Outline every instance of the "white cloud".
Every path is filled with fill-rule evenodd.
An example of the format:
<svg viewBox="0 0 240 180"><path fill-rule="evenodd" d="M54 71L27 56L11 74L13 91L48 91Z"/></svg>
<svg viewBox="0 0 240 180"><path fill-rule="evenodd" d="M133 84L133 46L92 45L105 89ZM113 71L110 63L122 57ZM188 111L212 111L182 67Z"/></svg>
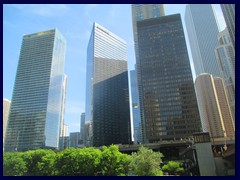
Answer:
<svg viewBox="0 0 240 180"><path fill-rule="evenodd" d="M27 13L37 14L38 15L48 17L53 17L61 14L65 12L69 9L67 6L68 5L60 4L13 4L15 5L10 5L20 10L22 10Z"/></svg>
<svg viewBox="0 0 240 180"><path fill-rule="evenodd" d="M66 103L65 113L68 114L76 114L80 115L81 113L85 111L85 106L84 102L68 101Z"/></svg>

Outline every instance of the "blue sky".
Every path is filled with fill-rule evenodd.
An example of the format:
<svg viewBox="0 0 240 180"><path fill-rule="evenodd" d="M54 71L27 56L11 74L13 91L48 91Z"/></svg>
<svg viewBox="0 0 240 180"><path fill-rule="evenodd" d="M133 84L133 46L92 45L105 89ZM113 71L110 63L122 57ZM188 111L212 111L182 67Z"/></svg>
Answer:
<svg viewBox="0 0 240 180"><path fill-rule="evenodd" d="M86 58L88 42L94 21L103 26L117 35L127 41L128 49L128 66L129 70L134 69L135 59L133 37L132 31L131 6L130 4L69 4L65 5L55 4L42 5L4 4L3 7L3 97L11 100L12 94L23 35L51 29L58 28L67 40L67 47L65 65L65 72L68 77L66 103L65 122L69 127L69 132L80 131L80 114L85 111L85 94L86 72ZM186 4L166 4L165 7L166 15L180 13L182 18L189 55L190 62L192 62L184 20L185 8ZM219 4L214 6L220 28L220 30L224 30L225 24ZM193 76L195 77L194 68L193 70Z"/></svg>

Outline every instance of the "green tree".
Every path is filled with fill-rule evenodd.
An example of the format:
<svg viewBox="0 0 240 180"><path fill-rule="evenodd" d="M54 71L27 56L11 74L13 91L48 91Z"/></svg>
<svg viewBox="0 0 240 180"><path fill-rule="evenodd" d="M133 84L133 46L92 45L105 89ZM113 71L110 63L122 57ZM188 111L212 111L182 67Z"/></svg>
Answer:
<svg viewBox="0 0 240 180"><path fill-rule="evenodd" d="M33 150L27 151L23 153L23 158L26 163L27 167L27 172L25 175L35 176L48 175L52 175L52 171L53 173L55 169L50 169L51 166L53 168L54 154L54 153L52 150L40 149L37 150ZM50 157L53 158L51 161L50 158ZM51 164L52 162L52 166Z"/></svg>
<svg viewBox="0 0 240 180"><path fill-rule="evenodd" d="M131 167L132 172L134 175L145 176L158 176L163 175L163 174L160 168L160 164L162 163L162 157L163 157L162 153L158 152L154 152L150 149L141 146L138 151L139 152L132 153L132 160L130 165Z"/></svg>
<svg viewBox="0 0 240 180"><path fill-rule="evenodd" d="M41 161L37 163L37 167L39 174L39 175L48 176L55 175L55 165L54 167L55 163L56 153L54 151L50 150L48 150L46 154L43 157L42 155Z"/></svg>
<svg viewBox="0 0 240 180"><path fill-rule="evenodd" d="M174 161L169 161L167 164L163 165L162 169L163 171L168 173L169 174L174 175L179 174L184 171L183 167L180 166L182 166L181 163Z"/></svg>
<svg viewBox="0 0 240 180"><path fill-rule="evenodd" d="M67 176L71 176L76 175L77 171L78 173L77 158L77 150L74 148L69 148L59 152L56 156L55 163L56 175Z"/></svg>
<svg viewBox="0 0 240 180"><path fill-rule="evenodd" d="M129 165L131 160L129 155L120 153L117 145L112 145L109 147L103 146L102 149L101 166L102 174L108 176L127 175L129 170Z"/></svg>
<svg viewBox="0 0 240 180"><path fill-rule="evenodd" d="M22 157L22 153L16 152L5 152L3 155L3 172L4 176L20 176L24 175L27 171L26 163L25 162Z"/></svg>
<svg viewBox="0 0 240 180"><path fill-rule="evenodd" d="M90 176L97 175L98 171L99 173L101 169L100 167L100 163L102 154L100 150L92 147L87 148L79 149L78 150L78 162L79 170L80 174L78 175Z"/></svg>
<svg viewBox="0 0 240 180"><path fill-rule="evenodd" d="M68 176L91 176L96 175L100 170L100 168L99 163L100 165L101 152L100 150L92 147L88 148L82 148L84 149L78 148L79 149L71 148L67 149L57 154L55 163L56 173L57 175Z"/></svg>

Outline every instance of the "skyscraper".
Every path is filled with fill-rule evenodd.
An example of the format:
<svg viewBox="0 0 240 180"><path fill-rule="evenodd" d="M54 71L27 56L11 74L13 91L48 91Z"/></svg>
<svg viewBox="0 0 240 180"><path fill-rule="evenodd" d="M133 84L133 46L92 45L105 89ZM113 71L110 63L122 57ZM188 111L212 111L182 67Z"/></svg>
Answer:
<svg viewBox="0 0 240 180"><path fill-rule="evenodd" d="M132 113L133 127L133 131L134 143L142 143L141 123L140 114L139 97L138 93L137 78L136 70L132 70L130 71L131 87L131 91L132 109Z"/></svg>
<svg viewBox="0 0 240 180"><path fill-rule="evenodd" d="M133 28L134 44L135 48L136 66L137 80L139 100L140 115L141 121L141 134L143 135L144 131L143 133L144 109L142 99L142 85L140 79L139 80L140 74L140 69L138 43L138 37L137 22L140 21L147 19L155 18L163 16L165 16L165 12L164 5L162 4L133 4L132 7L132 24ZM142 142L140 143L143 143L143 139L142 137Z"/></svg>
<svg viewBox="0 0 240 180"><path fill-rule="evenodd" d="M227 27L228 30L231 38L231 40L235 51L235 4L221 4L221 7L223 14Z"/></svg>
<svg viewBox="0 0 240 180"><path fill-rule="evenodd" d="M227 99L222 79L216 77L214 78L211 74L203 73L197 77L195 83L196 91L198 102L202 125L203 131L205 132L209 132L211 137L215 138L224 137L234 137L235 135L235 130L234 125L227 100Z"/></svg>
<svg viewBox="0 0 240 180"><path fill-rule="evenodd" d="M187 32L191 49L194 66L196 74L196 78L200 73L209 73L215 76L220 76L220 72L217 60L214 51L217 45L217 38L219 30L214 10L211 4L191 4L186 6L185 16L185 20Z"/></svg>
<svg viewBox="0 0 240 180"><path fill-rule="evenodd" d="M5 138L6 130L8 122L9 111L10 109L11 101L8 101L10 100L4 98L3 101L3 148L4 146Z"/></svg>
<svg viewBox="0 0 240 180"><path fill-rule="evenodd" d="M105 28L96 23L94 23L88 46L87 55L87 69L86 92L86 116L85 114L86 121L92 121L93 132L92 143L93 146L98 146L116 144L126 144L130 143L131 139L130 114L129 103L127 60L127 55L126 42Z"/></svg>
<svg viewBox="0 0 240 180"><path fill-rule="evenodd" d="M70 134L69 143L69 147L71 147L78 148L79 146L81 137L80 132L73 132L71 133Z"/></svg>
<svg viewBox="0 0 240 180"><path fill-rule="evenodd" d="M9 121L6 134L5 145L5 151L19 151L42 148L59 148L59 140L62 112L63 104L64 65L65 59L66 43L65 39L57 29L54 29L23 36L23 39L14 87L9 117Z"/></svg>
<svg viewBox="0 0 240 180"><path fill-rule="evenodd" d="M174 14L176 15L165 16L158 18L149 19L137 22L139 56L139 83L141 83L142 97L142 101L144 113L143 123L142 121L144 142L155 142L163 140L175 140L188 137L192 135L192 133L201 131L201 126L200 119L190 65L180 14Z"/></svg>
<svg viewBox="0 0 240 180"><path fill-rule="evenodd" d="M85 145L86 139L86 132L85 128L86 130L85 121L85 113L82 113L81 116L81 125L80 129L82 144Z"/></svg>
<svg viewBox="0 0 240 180"><path fill-rule="evenodd" d="M218 34L218 45L215 50L215 54L217 58L219 64L221 75L224 81L224 86L226 90L227 96L229 103L231 111L234 121L235 123L235 53L227 28L226 28Z"/></svg>

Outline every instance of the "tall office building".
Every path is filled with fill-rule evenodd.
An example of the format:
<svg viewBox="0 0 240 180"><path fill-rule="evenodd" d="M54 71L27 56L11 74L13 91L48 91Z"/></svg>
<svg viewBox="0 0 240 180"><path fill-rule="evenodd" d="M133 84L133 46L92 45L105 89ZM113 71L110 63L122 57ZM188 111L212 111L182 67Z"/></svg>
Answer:
<svg viewBox="0 0 240 180"><path fill-rule="evenodd" d="M81 116L81 125L80 129L82 144L84 145L86 141L86 133L85 118L85 113L82 113Z"/></svg>
<svg viewBox="0 0 240 180"><path fill-rule="evenodd" d="M217 22L215 13L212 5L208 4L191 4L186 6L185 17L185 21L190 45L196 74L196 78L200 73L209 73L215 76L220 76L220 72L217 60L214 51L217 45L217 38L219 30Z"/></svg>
<svg viewBox="0 0 240 180"><path fill-rule="evenodd" d="M140 71L139 75L142 91L142 101L144 113L143 129L143 134L144 142L155 142L163 140L175 140L191 136L195 132L201 132L201 127L200 118L197 103L192 76L184 34L180 14L174 14L176 15L165 16L158 18L149 19L137 22L138 39Z"/></svg>
<svg viewBox="0 0 240 180"><path fill-rule="evenodd" d="M9 111L10 109L11 101L8 101L10 100L4 98L3 101L3 146L4 148L5 138L6 130L8 122Z"/></svg>
<svg viewBox="0 0 240 180"><path fill-rule="evenodd" d="M136 70L132 70L130 71L131 87L131 93L132 111L133 129L133 134L134 142L135 144L142 143L141 125L140 112L139 99L138 90L137 81L137 77Z"/></svg>
<svg viewBox="0 0 240 180"><path fill-rule="evenodd" d="M138 43L138 37L137 22L140 21L148 19L155 18L163 16L165 16L165 12L164 5L162 4L134 4L131 6L132 10L132 23L133 29L134 45L135 49L136 65L137 80L139 99L140 116L141 120L141 134L143 135L144 131L143 133L144 109L142 99L142 85L140 79L139 80L140 74L140 69ZM143 143L143 137L141 143Z"/></svg>
<svg viewBox="0 0 240 180"><path fill-rule="evenodd" d="M221 75L224 81L224 86L226 90L227 95L231 111L234 121L235 123L235 53L227 28L226 28L218 34L218 45L215 49L215 54L217 58L219 64Z"/></svg>
<svg viewBox="0 0 240 180"><path fill-rule="evenodd" d="M221 4L221 7L223 14L227 27L228 30L231 38L231 40L235 51L235 4Z"/></svg>
<svg viewBox="0 0 240 180"><path fill-rule="evenodd" d="M42 148L59 148L59 139L63 105L64 64L65 60L66 43L65 39L57 29L54 29L23 36L23 40L20 55L12 98L12 104L10 110L8 127L7 128L5 143L5 151L19 151Z"/></svg>
<svg viewBox="0 0 240 180"><path fill-rule="evenodd" d="M195 83L196 91L198 102L202 125L203 131L205 132L209 132L211 137L213 138L226 137L234 137L235 131L234 125L231 114L222 80L221 78L214 78L211 74L203 73L197 77Z"/></svg>
<svg viewBox="0 0 240 180"><path fill-rule="evenodd" d="M135 50L136 62L138 62L138 46L137 29L137 22L143 20L148 19L155 18L163 16L165 16L165 12L164 5L162 4L133 4L132 7L132 18L133 32L134 40Z"/></svg>
<svg viewBox="0 0 240 180"><path fill-rule="evenodd" d="M105 28L96 23L94 23L88 46L87 55L87 65L86 96L86 110L85 115L86 121L92 121L93 132L92 143L93 146L98 146L116 144L126 144L130 143L131 139L130 114L129 101L128 75L127 66L127 55L126 42Z"/></svg>
<svg viewBox="0 0 240 180"><path fill-rule="evenodd" d="M69 143L69 147L71 147L78 148L80 144L81 137L80 132L73 132L71 133L70 134Z"/></svg>

